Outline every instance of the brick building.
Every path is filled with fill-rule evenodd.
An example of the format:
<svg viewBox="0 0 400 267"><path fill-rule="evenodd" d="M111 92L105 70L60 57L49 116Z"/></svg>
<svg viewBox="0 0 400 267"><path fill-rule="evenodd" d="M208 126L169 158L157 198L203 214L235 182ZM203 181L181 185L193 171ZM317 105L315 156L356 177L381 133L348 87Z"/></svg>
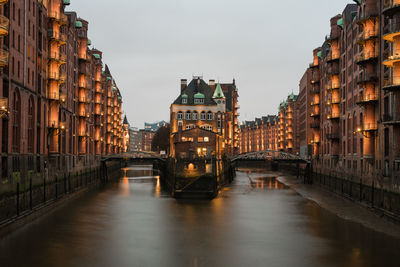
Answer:
<svg viewBox="0 0 400 267"><path fill-rule="evenodd" d="M341 177L353 183L361 182L367 187L372 187L398 193L400 189L400 101L400 60L398 49L400 42L400 27L398 21L400 17L400 2L395 0L357 0L355 4L348 4L342 13L330 19L331 30L323 41L322 46L313 50L313 60L300 80L298 97L289 98L280 104L278 116L278 149L311 157L315 171L319 173ZM254 122L247 122L241 127L240 138L240 153L262 150L259 122L257 118Z"/></svg>
<svg viewBox="0 0 400 267"><path fill-rule="evenodd" d="M98 162L99 156L122 151L121 95L108 69L103 70L102 51L90 48L91 42L87 36L88 22L78 17L75 12L65 12L64 7L69 4L69 0L54 0L22 1L10 0L0 2L2 14L0 21L0 35L2 40L0 47L0 64L1 70L0 95L1 119L0 123L1 155L1 180L6 183L13 174L18 173L24 178L27 172L41 174L46 167L50 173L62 172L89 167Z"/></svg>
<svg viewBox="0 0 400 267"><path fill-rule="evenodd" d="M238 95L235 81L231 84L216 84L214 80L210 80L208 85L201 77L193 77L193 79L188 85L185 79L181 80L181 91L179 96L171 106L171 121L170 154L173 157L178 156L185 157L189 156L188 145L196 156L213 155L219 157L224 154L233 155L239 151L237 113L238 108L237 101ZM203 134L194 140L192 134ZM198 146L200 142L202 146ZM185 145L182 143L189 143Z"/></svg>
<svg viewBox="0 0 400 267"><path fill-rule="evenodd" d="M278 140L279 132L279 125L277 116L269 115L261 118L257 118L253 121L247 121L243 123L240 127L239 136L239 154L268 150L278 151L279 142Z"/></svg>

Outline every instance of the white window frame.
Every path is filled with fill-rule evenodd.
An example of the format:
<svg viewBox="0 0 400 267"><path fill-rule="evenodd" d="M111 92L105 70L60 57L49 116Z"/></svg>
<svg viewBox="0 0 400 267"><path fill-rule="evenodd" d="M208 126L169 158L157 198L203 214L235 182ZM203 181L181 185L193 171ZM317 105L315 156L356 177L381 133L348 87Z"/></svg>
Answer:
<svg viewBox="0 0 400 267"><path fill-rule="evenodd" d="M177 118L178 120L182 120L183 118L183 112L178 112L177 114Z"/></svg>
<svg viewBox="0 0 400 267"><path fill-rule="evenodd" d="M208 112L207 115L207 120L213 120L214 118L214 114L212 112Z"/></svg>
<svg viewBox="0 0 400 267"><path fill-rule="evenodd" d="M201 119L202 121L206 121L207 117L207 113L205 112L201 112Z"/></svg>
<svg viewBox="0 0 400 267"><path fill-rule="evenodd" d="M191 112L189 111L187 111L185 115L185 119L187 120L191 120Z"/></svg>
<svg viewBox="0 0 400 267"><path fill-rule="evenodd" d="M187 98L182 98L182 104L187 104Z"/></svg>
<svg viewBox="0 0 400 267"><path fill-rule="evenodd" d="M199 99L195 99L194 102L196 104L204 104L204 98L197 98Z"/></svg>
<svg viewBox="0 0 400 267"><path fill-rule="evenodd" d="M197 112L193 112L192 116L192 120L197 121L198 119L198 113Z"/></svg>

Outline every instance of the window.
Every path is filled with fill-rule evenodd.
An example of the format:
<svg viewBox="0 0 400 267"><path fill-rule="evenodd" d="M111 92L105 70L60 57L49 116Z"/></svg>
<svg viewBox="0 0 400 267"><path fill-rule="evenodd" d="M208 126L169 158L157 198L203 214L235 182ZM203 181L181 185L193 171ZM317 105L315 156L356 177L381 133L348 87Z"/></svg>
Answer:
<svg viewBox="0 0 400 267"><path fill-rule="evenodd" d="M207 120L213 120L214 118L213 113L209 112L207 114Z"/></svg>
<svg viewBox="0 0 400 267"><path fill-rule="evenodd" d="M182 98L182 104L187 104L187 98Z"/></svg>
<svg viewBox="0 0 400 267"><path fill-rule="evenodd" d="M178 127L182 127L183 126L183 122L182 121L178 121Z"/></svg>
<svg viewBox="0 0 400 267"><path fill-rule="evenodd" d="M198 142L204 142L204 138L202 137L198 137Z"/></svg>
<svg viewBox="0 0 400 267"><path fill-rule="evenodd" d="M204 142L209 142L209 137L204 137Z"/></svg>
<svg viewBox="0 0 400 267"><path fill-rule="evenodd" d="M194 128L194 125L192 124L188 125L186 125L186 130L189 130Z"/></svg>
<svg viewBox="0 0 400 267"><path fill-rule="evenodd" d="M203 112L201 114L201 120L205 121L206 119L206 114L207 113Z"/></svg>
<svg viewBox="0 0 400 267"><path fill-rule="evenodd" d="M183 113L182 112L178 112L177 117L178 120L182 120L183 118Z"/></svg>
<svg viewBox="0 0 400 267"><path fill-rule="evenodd" d="M204 104L204 98L198 98L194 100L194 103L197 104Z"/></svg>
<svg viewBox="0 0 400 267"><path fill-rule="evenodd" d="M187 112L186 113L186 120L191 120L191 112L189 111Z"/></svg>
<svg viewBox="0 0 400 267"><path fill-rule="evenodd" d="M196 112L195 111L192 115L192 120L198 120L198 113Z"/></svg>

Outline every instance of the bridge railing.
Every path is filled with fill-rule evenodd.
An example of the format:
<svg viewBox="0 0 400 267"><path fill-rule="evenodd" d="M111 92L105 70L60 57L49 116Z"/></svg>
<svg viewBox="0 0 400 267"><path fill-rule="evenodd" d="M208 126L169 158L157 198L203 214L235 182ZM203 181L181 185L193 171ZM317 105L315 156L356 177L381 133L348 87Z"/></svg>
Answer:
<svg viewBox="0 0 400 267"><path fill-rule="evenodd" d="M293 154L287 152L270 150L263 150L265 151L260 151L254 152L244 153L237 156L231 158L231 161L250 159L255 160L264 160L262 159L268 160L281 161L285 161L302 162L309 163L309 160L305 158L300 157L299 155Z"/></svg>

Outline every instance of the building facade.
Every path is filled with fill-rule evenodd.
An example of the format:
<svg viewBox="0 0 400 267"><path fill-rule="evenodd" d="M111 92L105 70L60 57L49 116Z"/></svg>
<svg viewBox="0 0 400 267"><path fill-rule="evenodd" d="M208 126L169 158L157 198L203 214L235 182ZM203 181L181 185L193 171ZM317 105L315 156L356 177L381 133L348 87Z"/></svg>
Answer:
<svg viewBox="0 0 400 267"><path fill-rule="evenodd" d="M299 95L280 104L277 121L278 133L278 150L294 153L300 152L301 156L311 158L316 172L328 175L334 175L369 187L382 189L391 192L400 193L400 60L399 52L400 42L400 2L396 0L356 0L354 4L348 4L341 14L335 16L330 19L330 33L324 38L321 47L314 49L312 60L300 81ZM247 122L241 127L240 138L240 153L262 150L259 120Z"/></svg>
<svg viewBox="0 0 400 267"><path fill-rule="evenodd" d="M0 29L0 36L2 40L0 47L0 63L1 71L0 94L1 118L0 122L1 156L1 181L7 183L13 175L20 174L23 178L28 173L42 174L46 168L50 174L86 168L95 164L102 155L123 151L121 108L122 100L121 95L108 69L103 69L102 51L90 48L91 42L88 38L88 22L78 17L75 12L65 12L65 6L69 4L70 0L55 0L23 1L9 0L0 2L2 13Z"/></svg>
<svg viewBox="0 0 400 267"><path fill-rule="evenodd" d="M220 159L224 154L231 155L238 152L239 147L236 138L238 138L237 111L237 89L234 82L233 84L216 84L214 80L210 80L208 84L200 77L193 77L193 79L188 85L185 79L181 80L181 91L179 96L171 106L170 111L171 132L170 139L170 153L171 157L214 156Z"/></svg>

